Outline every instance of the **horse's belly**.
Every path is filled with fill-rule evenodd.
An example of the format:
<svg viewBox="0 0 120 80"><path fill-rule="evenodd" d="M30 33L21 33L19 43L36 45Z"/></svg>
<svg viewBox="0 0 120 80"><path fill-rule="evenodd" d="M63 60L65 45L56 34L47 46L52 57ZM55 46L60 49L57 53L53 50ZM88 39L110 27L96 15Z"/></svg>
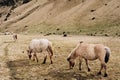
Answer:
<svg viewBox="0 0 120 80"><path fill-rule="evenodd" d="M89 55L89 53L85 55L84 58L89 60L93 60L97 59L97 57L94 53L90 53Z"/></svg>
<svg viewBox="0 0 120 80"><path fill-rule="evenodd" d="M86 59L90 60L96 60L98 58L96 57L93 57L89 58Z"/></svg>

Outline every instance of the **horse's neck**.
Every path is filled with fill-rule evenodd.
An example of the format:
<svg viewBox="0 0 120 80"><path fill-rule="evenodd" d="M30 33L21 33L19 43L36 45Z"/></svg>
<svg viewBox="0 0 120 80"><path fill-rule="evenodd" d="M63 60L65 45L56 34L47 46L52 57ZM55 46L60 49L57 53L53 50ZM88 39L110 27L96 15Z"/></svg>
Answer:
<svg viewBox="0 0 120 80"><path fill-rule="evenodd" d="M71 52L71 55L75 60L77 56L76 52L76 49L75 49Z"/></svg>

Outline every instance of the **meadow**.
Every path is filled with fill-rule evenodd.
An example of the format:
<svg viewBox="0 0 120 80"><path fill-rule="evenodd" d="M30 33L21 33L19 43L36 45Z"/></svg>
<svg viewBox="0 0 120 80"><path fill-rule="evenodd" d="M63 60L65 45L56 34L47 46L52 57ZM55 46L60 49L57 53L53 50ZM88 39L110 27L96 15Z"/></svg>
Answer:
<svg viewBox="0 0 120 80"><path fill-rule="evenodd" d="M120 37L114 37L96 36L85 36L79 35L80 36L70 35L66 36L68 37L64 37L61 35L51 35L47 36L39 35L33 35L35 34L28 35L18 34L18 39L15 43L12 37L12 35L0 35L0 80L119 80L120 78ZM75 69L69 70L68 71L69 65L66 59L67 59L67 57L71 51L80 41L83 41L87 43L100 43L110 47L112 53L111 54L109 62L107 63L107 67L108 77L103 77L103 73L102 71L102 75L98 76L96 75L98 71L100 68L100 64L99 60L91 61L89 61L89 64L91 68L91 72L87 72L87 68L85 64L85 62L83 59L82 67L82 71L79 71L78 64L78 59L76 60L76 64L74 68ZM46 64L41 64L43 60L43 57L44 55L40 53L38 53L39 62L33 61L28 59L28 56L26 51L31 40L35 38L45 38L50 40L53 44L53 53L54 51L53 60L53 64L50 64L50 61L48 56Z"/></svg>

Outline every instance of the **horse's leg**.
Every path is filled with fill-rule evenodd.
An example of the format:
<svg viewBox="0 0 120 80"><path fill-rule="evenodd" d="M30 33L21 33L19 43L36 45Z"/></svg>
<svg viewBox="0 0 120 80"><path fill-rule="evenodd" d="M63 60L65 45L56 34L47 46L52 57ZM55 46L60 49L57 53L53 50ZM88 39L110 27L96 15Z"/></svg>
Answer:
<svg viewBox="0 0 120 80"><path fill-rule="evenodd" d="M104 58L100 57L99 59L101 62L101 68L99 72L98 73L99 76L101 73L101 71L104 67L105 70L104 77L107 77L106 69L106 65L104 61Z"/></svg>
<svg viewBox="0 0 120 80"><path fill-rule="evenodd" d="M82 66L82 57L79 57L79 70L81 70Z"/></svg>
<svg viewBox="0 0 120 80"><path fill-rule="evenodd" d="M98 73L97 74L97 75L101 75L101 71L103 68L103 64L101 62L101 67Z"/></svg>
<svg viewBox="0 0 120 80"><path fill-rule="evenodd" d="M50 59L51 63L52 64L53 64L52 57L51 53L49 49L47 49L47 51L49 54Z"/></svg>
<svg viewBox="0 0 120 80"><path fill-rule="evenodd" d="M107 77L106 68L106 64L105 63L101 63L101 68L99 72L98 71L98 75L101 75L101 71L104 67L105 70L104 77Z"/></svg>
<svg viewBox="0 0 120 80"><path fill-rule="evenodd" d="M89 66L88 61L89 60L85 59L86 65L88 69L88 73L90 71L90 67Z"/></svg>
<svg viewBox="0 0 120 80"><path fill-rule="evenodd" d="M44 59L42 63L43 64L47 63L46 62L47 56L44 52Z"/></svg>
<svg viewBox="0 0 120 80"><path fill-rule="evenodd" d="M51 64L53 64L52 57L49 53Z"/></svg>
<svg viewBox="0 0 120 80"><path fill-rule="evenodd" d="M98 75L101 75L101 71L104 67L105 70L104 77L107 77L106 69L106 65L104 61L104 58L100 57L99 59L101 62L101 67L99 73L98 71Z"/></svg>
<svg viewBox="0 0 120 80"><path fill-rule="evenodd" d="M104 77L107 77L108 76L106 72L107 68L105 63L104 62L103 66L105 70Z"/></svg>
<svg viewBox="0 0 120 80"><path fill-rule="evenodd" d="M36 53L34 53L34 57L35 57L33 60L35 60L35 58L36 58L36 59L38 63L38 59Z"/></svg>
<svg viewBox="0 0 120 80"><path fill-rule="evenodd" d="M37 53L33 53L33 61L35 61L35 54Z"/></svg>

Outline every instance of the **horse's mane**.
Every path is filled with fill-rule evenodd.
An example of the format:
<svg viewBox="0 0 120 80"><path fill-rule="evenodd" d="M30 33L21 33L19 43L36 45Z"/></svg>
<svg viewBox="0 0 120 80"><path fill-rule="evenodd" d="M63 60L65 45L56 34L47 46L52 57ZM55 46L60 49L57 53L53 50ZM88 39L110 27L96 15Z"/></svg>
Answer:
<svg viewBox="0 0 120 80"><path fill-rule="evenodd" d="M70 53L68 57L69 59L74 53L75 51L75 47Z"/></svg>
<svg viewBox="0 0 120 80"><path fill-rule="evenodd" d="M75 57L76 55L76 51L79 47L80 45L81 43L82 45L83 41L80 41L80 44L78 44L71 52L68 57L72 57L70 56Z"/></svg>
<svg viewBox="0 0 120 80"><path fill-rule="evenodd" d="M71 52L68 57L76 57L76 51L79 47L79 43Z"/></svg>

